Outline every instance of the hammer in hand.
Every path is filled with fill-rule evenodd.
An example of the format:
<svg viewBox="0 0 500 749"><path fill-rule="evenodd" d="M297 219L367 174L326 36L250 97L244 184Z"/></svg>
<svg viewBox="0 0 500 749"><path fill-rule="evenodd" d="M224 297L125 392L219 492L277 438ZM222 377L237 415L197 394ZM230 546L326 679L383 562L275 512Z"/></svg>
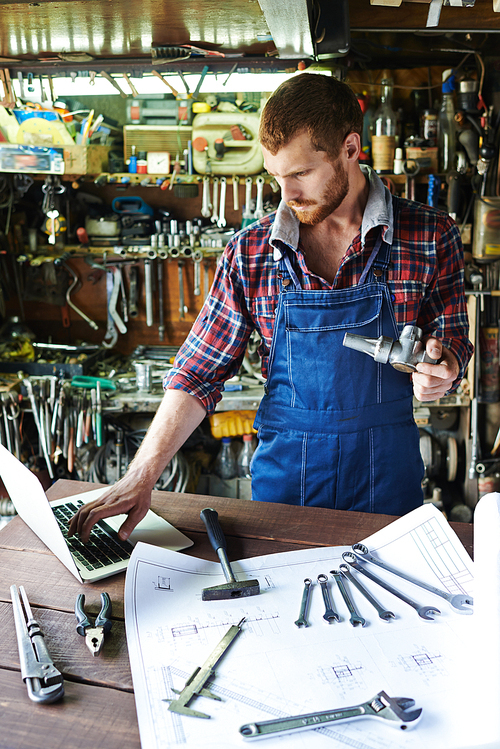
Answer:
<svg viewBox="0 0 500 749"><path fill-rule="evenodd" d="M200 516L205 524L210 542L218 556L227 582L223 584L204 589L202 591L202 601L231 599L260 594L260 588L259 581L255 579L249 580L237 581L233 573L227 556L226 547L226 540L218 519L218 514L214 509L206 508L201 511Z"/></svg>

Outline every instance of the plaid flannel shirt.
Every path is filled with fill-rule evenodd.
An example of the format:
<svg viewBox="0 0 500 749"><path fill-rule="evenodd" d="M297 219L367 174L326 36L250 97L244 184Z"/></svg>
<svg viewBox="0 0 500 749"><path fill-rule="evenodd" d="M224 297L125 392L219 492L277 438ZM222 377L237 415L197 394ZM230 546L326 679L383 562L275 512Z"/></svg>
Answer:
<svg viewBox="0 0 500 749"><path fill-rule="evenodd" d="M391 196L373 171L362 168L370 182L370 192L361 228L342 260L333 284L308 271L299 238L299 223L285 203L281 203L278 210L236 234L227 246L219 261L211 291L164 381L164 388L181 389L200 399L209 414L213 412L222 395L225 381L237 373L241 365L251 333L257 329L261 339L259 349L263 376L267 378L267 366L279 293L278 263L284 243L296 253L294 265L303 290L343 289L356 285L373 248L381 226L384 240L393 245L387 281L391 291L397 325L400 333L405 324L416 324L428 335L433 335L455 354L461 370L452 390L457 387L464 374L473 349L468 337L468 321L463 282L463 250L458 227L446 213L415 202L400 199L398 216L393 221Z"/></svg>

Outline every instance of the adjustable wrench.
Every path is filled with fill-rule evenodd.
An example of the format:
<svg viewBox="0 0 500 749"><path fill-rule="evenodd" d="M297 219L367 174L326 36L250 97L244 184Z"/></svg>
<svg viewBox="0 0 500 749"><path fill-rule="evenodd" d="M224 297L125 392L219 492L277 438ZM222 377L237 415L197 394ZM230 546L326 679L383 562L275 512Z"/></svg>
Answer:
<svg viewBox="0 0 500 749"><path fill-rule="evenodd" d="M320 573L317 578L317 580L320 584L322 591L323 598L325 606L325 612L323 617L329 624L333 620L340 621L340 616L333 608L329 591L328 586L328 577L324 573Z"/></svg>
<svg viewBox="0 0 500 749"><path fill-rule="evenodd" d="M402 730L414 727L422 712L420 708L409 710L416 704L412 698L392 698L382 691L366 703L338 709L318 712L254 723L246 724L240 727L239 732L244 739L256 739L293 733L314 728L320 728L335 722L344 722L356 718L369 717L385 719L389 724Z"/></svg>
<svg viewBox="0 0 500 749"><path fill-rule="evenodd" d="M259 219L263 218L265 214L263 204L263 191L265 182L265 178L260 174L256 179L257 193L256 202L256 206L254 214L255 219Z"/></svg>
<svg viewBox="0 0 500 749"><path fill-rule="evenodd" d="M392 611L386 610L381 606L371 594L352 574L347 564L341 564L339 567L340 572L349 580L376 610L379 616L382 620L387 621L392 618L395 618L395 614Z"/></svg>
<svg viewBox="0 0 500 749"><path fill-rule="evenodd" d="M224 228L226 226L225 209L226 200L227 182L227 178L223 176L220 179L220 191L219 210L219 214L217 222L217 226L220 228Z"/></svg>
<svg viewBox="0 0 500 749"><path fill-rule="evenodd" d="M365 569L363 565L359 563L358 559L353 552L344 552L342 556L345 562L362 574L415 609L420 617L428 621L432 621L433 617L429 614L441 614L440 610L433 606L422 606L401 592L397 590L380 578Z"/></svg>
<svg viewBox="0 0 500 749"><path fill-rule="evenodd" d="M212 214L211 219L212 223L217 224L219 216L218 198L219 178L214 176L213 181L213 187L212 210Z"/></svg>
<svg viewBox="0 0 500 749"><path fill-rule="evenodd" d="M336 581L345 603L350 613L350 622L352 626L356 626L359 624L364 627L366 621L357 611L344 583L342 576L339 571L333 569L330 573Z"/></svg>
<svg viewBox="0 0 500 749"><path fill-rule="evenodd" d="M295 621L295 625L300 628L309 626L307 619L306 619L308 607L310 592L312 584L312 580L309 578L304 579L304 589L302 597L299 618Z"/></svg>
<svg viewBox="0 0 500 749"><path fill-rule="evenodd" d="M210 199L210 176L204 176L203 181L202 202L201 215L206 218L211 217L212 213L212 207Z"/></svg>
<svg viewBox="0 0 500 749"><path fill-rule="evenodd" d="M360 543L352 545L352 550L361 561L368 561L409 582L441 597L448 601L452 607L461 612L469 614L472 613L472 609L465 606L473 606L473 598L464 594L449 594L431 585L416 579L392 567L370 554L368 548Z"/></svg>

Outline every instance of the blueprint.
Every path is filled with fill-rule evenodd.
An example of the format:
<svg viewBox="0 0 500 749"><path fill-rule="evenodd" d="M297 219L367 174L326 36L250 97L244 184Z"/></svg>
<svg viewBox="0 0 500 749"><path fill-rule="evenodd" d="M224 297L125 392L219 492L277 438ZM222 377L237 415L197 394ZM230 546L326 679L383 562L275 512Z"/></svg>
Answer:
<svg viewBox="0 0 500 749"><path fill-rule="evenodd" d="M412 730L402 731L377 719L363 719L260 741L261 749L382 749L386 747L406 749L456 749L462 746L462 716L464 672L475 616L457 613L447 601L370 565L371 570L420 603L441 610L432 621L423 621L414 609L363 576L357 578L395 618L385 622L353 585L347 587L367 625L351 627L349 614L331 573L343 562L342 553L351 547L332 547L273 554L231 563L237 579L259 579L261 595L225 601L201 601L201 589L226 582L220 565L139 542L135 548L127 571L125 593L125 619L142 749L164 749L184 746L188 749L236 749L256 742L242 740L238 729L246 723L354 705L369 700L382 690L392 697L411 697L423 711L421 720ZM431 505L424 505L366 539L358 539L385 562L447 592L473 594L473 563L444 517ZM231 626L244 618L240 633L217 666L209 688L222 699L218 702L199 695L189 705L209 715L209 720L175 714L167 709L196 667L201 666ZM330 596L342 621L329 623L323 617L325 607L317 575L328 575ZM307 627L296 628L305 578L313 579Z"/></svg>

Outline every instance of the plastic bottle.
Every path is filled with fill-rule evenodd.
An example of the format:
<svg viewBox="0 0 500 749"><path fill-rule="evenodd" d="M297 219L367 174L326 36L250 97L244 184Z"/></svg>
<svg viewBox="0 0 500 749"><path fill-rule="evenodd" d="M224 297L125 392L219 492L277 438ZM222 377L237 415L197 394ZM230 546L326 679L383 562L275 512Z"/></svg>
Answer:
<svg viewBox="0 0 500 749"><path fill-rule="evenodd" d="M239 477L246 478L251 478L250 467L251 460L255 450L253 442L253 434L243 434L243 444L238 456L237 469Z"/></svg>
<svg viewBox="0 0 500 749"><path fill-rule="evenodd" d="M392 79L388 78L383 78L382 83L381 102L375 114L374 118L372 138L372 158L374 170L378 173L392 173L395 154L397 125L397 116L392 107L393 83Z"/></svg>
<svg viewBox="0 0 500 749"><path fill-rule="evenodd" d="M448 172L454 168L455 154L456 152L455 139L456 134L454 92L455 86L455 77L452 70L445 70L442 75L442 101L438 117L438 136L439 158L439 167L441 172Z"/></svg>
<svg viewBox="0 0 500 749"><path fill-rule="evenodd" d="M131 155L129 158L128 169L129 173L137 173L137 165L136 146L132 144L131 149Z"/></svg>
<svg viewBox="0 0 500 749"><path fill-rule="evenodd" d="M221 447L215 461L214 468L214 473L221 478L226 480L234 478L237 476L237 465L235 456L232 449L232 439L229 437L223 437Z"/></svg>

